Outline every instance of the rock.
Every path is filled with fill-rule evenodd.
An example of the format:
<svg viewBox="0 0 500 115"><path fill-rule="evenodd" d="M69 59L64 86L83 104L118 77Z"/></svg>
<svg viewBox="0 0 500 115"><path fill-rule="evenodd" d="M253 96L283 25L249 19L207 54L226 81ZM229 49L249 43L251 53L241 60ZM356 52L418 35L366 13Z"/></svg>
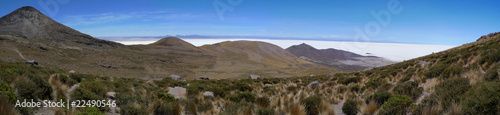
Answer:
<svg viewBox="0 0 500 115"><path fill-rule="evenodd" d="M77 72L73 70L72 71L71 69L68 73L73 74Z"/></svg>
<svg viewBox="0 0 500 115"><path fill-rule="evenodd" d="M332 77L336 74L334 73L332 74L328 74L327 77Z"/></svg>
<svg viewBox="0 0 500 115"><path fill-rule="evenodd" d="M264 84L264 86L272 86L272 84Z"/></svg>
<svg viewBox="0 0 500 115"><path fill-rule="evenodd" d="M106 95L107 97L111 98L115 98L116 92L107 92Z"/></svg>
<svg viewBox="0 0 500 115"><path fill-rule="evenodd" d="M211 91L206 91L202 94L205 96L214 96L214 93Z"/></svg>
<svg viewBox="0 0 500 115"><path fill-rule="evenodd" d="M168 90L169 90L168 93L173 95L176 99L181 99L186 98L186 88L181 87L177 87L177 86L173 88L171 87L169 87Z"/></svg>
<svg viewBox="0 0 500 115"><path fill-rule="evenodd" d="M494 32L496 33L491 33L487 35L482 36L478 39L476 41L482 40L483 39L487 39L495 36L499 34L500 34L500 32Z"/></svg>
<svg viewBox="0 0 500 115"><path fill-rule="evenodd" d="M259 79L260 77L260 76L253 74L249 75L249 78L252 79Z"/></svg>
<svg viewBox="0 0 500 115"><path fill-rule="evenodd" d="M210 78L206 77L199 77L194 80L210 80Z"/></svg>
<svg viewBox="0 0 500 115"><path fill-rule="evenodd" d="M316 76L312 74L308 77L314 77Z"/></svg>
<svg viewBox="0 0 500 115"><path fill-rule="evenodd" d="M34 60L29 60L25 62L25 64L30 65L38 66L38 62L37 62Z"/></svg>
<svg viewBox="0 0 500 115"><path fill-rule="evenodd" d="M317 81L314 81L309 84L307 86L311 88L313 84L314 86L315 84L319 86L323 86L322 85L321 83Z"/></svg>
<svg viewBox="0 0 500 115"><path fill-rule="evenodd" d="M167 76L170 78L177 81L187 81L185 80L182 78L181 77L181 76L172 74L173 75Z"/></svg>
<svg viewBox="0 0 500 115"><path fill-rule="evenodd" d="M153 80L149 80L145 83L152 84L154 84L154 81Z"/></svg>
<svg viewBox="0 0 500 115"><path fill-rule="evenodd" d="M418 64L422 66L426 65L427 64L429 63L425 61L420 61Z"/></svg>

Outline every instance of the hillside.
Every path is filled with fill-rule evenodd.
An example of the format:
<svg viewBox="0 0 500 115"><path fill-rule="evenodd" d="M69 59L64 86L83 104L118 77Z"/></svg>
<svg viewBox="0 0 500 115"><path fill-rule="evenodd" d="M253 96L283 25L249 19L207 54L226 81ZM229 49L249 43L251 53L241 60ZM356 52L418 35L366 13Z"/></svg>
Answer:
<svg viewBox="0 0 500 115"><path fill-rule="evenodd" d="M299 45L293 45L286 49L286 50L295 55L305 60L316 63L321 64L327 65L333 68L346 71L358 71L388 65L394 63L394 62L378 57L372 56L364 56L350 52L331 48L327 49L321 49L319 50L307 44L303 43Z"/></svg>
<svg viewBox="0 0 500 115"><path fill-rule="evenodd" d="M0 62L0 91L7 96L1 96L0 107L7 111L0 111L5 114L42 112L64 114L116 113L125 114L236 114L240 113L257 114L296 114L300 115L313 114L380 114L384 115L405 114L500 114L500 108L500 34L488 38L440 52L383 67L379 67L368 71L314 76L283 78L243 79L198 80L178 81L168 78L150 81L141 79L108 77L83 74L68 73L63 70L48 69L43 67L26 65L21 63ZM62 108L13 108L13 99L90 99L99 100L109 98L108 92L117 93L113 98L120 109L114 108L79 108L73 111ZM187 89L185 93L179 92L175 93L169 92L174 87ZM177 98L173 95L184 96L183 98Z"/></svg>
<svg viewBox="0 0 500 115"><path fill-rule="evenodd" d="M124 47L124 45L117 43L109 41L101 40L85 34L81 33L62 24L55 21L42 13L36 9L30 6L26 6L16 10L11 13L4 16L0 19L0 35L7 35L29 39L34 40L49 40L53 42L60 43L64 43L72 45L83 46L89 46L103 48L111 48Z"/></svg>
<svg viewBox="0 0 500 115"><path fill-rule="evenodd" d="M252 43L245 45L247 43L237 44L240 50L230 51L233 50L231 45L213 46L213 48L222 49L223 53L215 50L206 50L196 47L189 43L174 37L167 37L160 40L155 43L147 45L136 45L128 46L109 41L98 39L80 32L55 21L29 5L18 9L0 18L0 49L3 53L0 56L0 60L11 62L22 62L30 60L34 60L38 62L40 66L68 70L73 70L79 73L84 73L98 75L120 77L134 77L148 79L159 78L163 78L173 74L182 76L185 79L192 79L203 76L215 79L245 77L251 74L256 74L266 77L284 77L308 75L315 73L329 73L332 69L324 67L317 67L313 64L296 57L284 50L274 45L266 43ZM245 55L232 55L240 52Z"/></svg>

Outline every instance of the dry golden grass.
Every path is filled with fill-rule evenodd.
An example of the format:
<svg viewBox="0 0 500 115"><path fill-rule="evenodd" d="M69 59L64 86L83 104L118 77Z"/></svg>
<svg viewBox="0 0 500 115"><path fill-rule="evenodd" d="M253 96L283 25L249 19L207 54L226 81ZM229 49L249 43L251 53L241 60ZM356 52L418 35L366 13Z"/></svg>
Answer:
<svg viewBox="0 0 500 115"><path fill-rule="evenodd" d="M424 91L432 93L433 92L432 88L433 90L433 87L441 82L438 78L433 78L431 79L426 79L426 82L424 84L423 83L421 87L425 90Z"/></svg>
<svg viewBox="0 0 500 115"><path fill-rule="evenodd" d="M482 81L482 72L479 70L471 70L466 72L462 75L465 77L469 79L471 85L473 85L477 83Z"/></svg>
<svg viewBox="0 0 500 115"><path fill-rule="evenodd" d="M447 115L460 115L462 108L462 106L461 105L456 103L452 103L451 107L450 107L448 112Z"/></svg>
<svg viewBox="0 0 500 115"><path fill-rule="evenodd" d="M291 109L287 115L306 115L306 111L304 106L298 103L294 103L291 107L290 109Z"/></svg>
<svg viewBox="0 0 500 115"><path fill-rule="evenodd" d="M319 115L334 115L335 113L335 111L332 105L330 103L329 104L327 100L322 100L322 101L319 106L319 111L320 111Z"/></svg>
<svg viewBox="0 0 500 115"><path fill-rule="evenodd" d="M378 110L378 106L374 100L372 100L368 103L369 104L363 103L360 108L362 114L365 115L374 115L377 110Z"/></svg>

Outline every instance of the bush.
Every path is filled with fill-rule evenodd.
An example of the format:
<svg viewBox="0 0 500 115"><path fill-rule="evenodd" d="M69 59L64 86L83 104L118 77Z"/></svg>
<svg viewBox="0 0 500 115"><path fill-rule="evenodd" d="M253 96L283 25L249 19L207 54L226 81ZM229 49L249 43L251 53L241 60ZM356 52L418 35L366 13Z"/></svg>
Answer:
<svg viewBox="0 0 500 115"><path fill-rule="evenodd" d="M64 75L60 75L59 78L61 82L69 86L74 86L72 85L79 83L77 81L69 77Z"/></svg>
<svg viewBox="0 0 500 115"><path fill-rule="evenodd" d="M37 100L35 99L39 97L35 93L37 88L36 83L35 83L31 81L26 81L22 80L24 81L17 81L16 83L16 87L18 90L19 96L20 96L25 99L32 99Z"/></svg>
<svg viewBox="0 0 500 115"><path fill-rule="evenodd" d="M256 99L256 103L261 107L265 107L263 108L269 107L269 105L270 101L268 97L260 97Z"/></svg>
<svg viewBox="0 0 500 115"><path fill-rule="evenodd" d="M263 109L259 109L257 113L257 115L274 115L274 109L270 108L261 108Z"/></svg>
<svg viewBox="0 0 500 115"><path fill-rule="evenodd" d="M350 99L346 101L346 104L345 102L342 108L342 111L347 115L356 115L358 111L358 106L356 100L352 100Z"/></svg>
<svg viewBox="0 0 500 115"><path fill-rule="evenodd" d="M476 85L466 92L463 102L462 112L465 114L496 114L499 110L500 104L499 106L500 100L500 83L496 82L485 82L487 83L482 83L476 84Z"/></svg>
<svg viewBox="0 0 500 115"><path fill-rule="evenodd" d="M202 112L205 111L210 110L208 109L212 108L212 106L211 102L205 102L203 103L198 103L197 106L197 110Z"/></svg>
<svg viewBox="0 0 500 115"><path fill-rule="evenodd" d="M249 91L250 92L254 89L248 84L241 83L237 83L233 85L234 89L238 89L240 91Z"/></svg>
<svg viewBox="0 0 500 115"><path fill-rule="evenodd" d="M87 90L80 87L77 88L73 91L72 96L74 100L100 100L104 99L103 97L99 96L96 94L92 92Z"/></svg>
<svg viewBox="0 0 500 115"><path fill-rule="evenodd" d="M426 76L426 78L432 78L440 76L443 71L450 66L448 65L450 64L441 64L434 66L430 68L428 72L424 73L424 76Z"/></svg>
<svg viewBox="0 0 500 115"><path fill-rule="evenodd" d="M460 74L463 70L462 66L460 65L453 65L451 66L450 66L443 71L441 75L442 78L448 78L450 74L451 75L455 75Z"/></svg>
<svg viewBox="0 0 500 115"><path fill-rule="evenodd" d="M369 79L365 85L366 87L370 87L374 89L376 89L380 86L385 83L386 83L388 82L384 79L379 77L373 77L369 78Z"/></svg>
<svg viewBox="0 0 500 115"><path fill-rule="evenodd" d="M247 101L248 102L255 102L256 98L257 97L253 94L248 92L243 92L243 93L228 95L226 98L231 101L235 102L239 102L243 100Z"/></svg>
<svg viewBox="0 0 500 115"><path fill-rule="evenodd" d="M318 115L319 113L319 106L321 102L321 96L317 95L313 96L311 96L302 100L300 100L300 103L304 105L307 112L307 115Z"/></svg>
<svg viewBox="0 0 500 115"><path fill-rule="evenodd" d="M479 62L480 62L480 64L488 63L489 64L498 63L496 62L500 61L500 52L498 51L489 51L491 52L484 53L481 58Z"/></svg>
<svg viewBox="0 0 500 115"><path fill-rule="evenodd" d="M499 72L500 67L497 63L494 67L492 67L486 71L486 72L483 78L485 81L492 81L497 80L499 79L499 75L498 70Z"/></svg>
<svg viewBox="0 0 500 115"><path fill-rule="evenodd" d="M367 99L365 102L365 103L369 103L370 100L375 100L375 102L376 102L378 106L380 106L385 103L388 99L392 97L392 94L388 92L378 92L374 94L368 98Z"/></svg>
<svg viewBox="0 0 500 115"><path fill-rule="evenodd" d="M349 89L354 92L359 92L360 88L360 86L358 85L352 85L354 86L350 86Z"/></svg>
<svg viewBox="0 0 500 115"><path fill-rule="evenodd" d="M80 87L85 89L89 91L98 95L98 96L105 97L106 95L107 90L104 84L96 81L85 81L87 82L82 82L80 86Z"/></svg>
<svg viewBox="0 0 500 115"><path fill-rule="evenodd" d="M31 76L31 81L33 81L37 86L36 91L34 93L38 98L43 99L51 99L51 95L53 91L52 87L48 82L44 80L39 76Z"/></svg>
<svg viewBox="0 0 500 115"><path fill-rule="evenodd" d="M341 80L340 78L338 82L343 83L341 84L348 85L350 83L358 83L361 79L361 77L357 76L355 77L346 77L342 79Z"/></svg>
<svg viewBox="0 0 500 115"><path fill-rule="evenodd" d="M451 106L452 102L460 102L461 97L464 93L468 91L468 90L471 86L469 84L469 80L466 78L458 77L460 78L456 78L448 79L441 83L436 86L435 87L435 92L438 92L432 94L436 95L441 102L441 103L443 110L446 110Z"/></svg>
<svg viewBox="0 0 500 115"><path fill-rule="evenodd" d="M409 110L410 105L412 104L412 100L408 97L403 95L396 95L392 97L386 102L382 105L379 114L382 115L406 115Z"/></svg>
<svg viewBox="0 0 500 115"><path fill-rule="evenodd" d="M77 114L80 115L106 115L104 114L100 112L99 113L99 109L95 107L88 107L84 109L86 110Z"/></svg>
<svg viewBox="0 0 500 115"><path fill-rule="evenodd" d="M416 100L421 94L424 88L418 87L418 83L413 81L408 81L403 83L398 83L393 90L395 94L404 95L410 96L413 100Z"/></svg>
<svg viewBox="0 0 500 115"><path fill-rule="evenodd" d="M288 92L293 92L297 91L298 87L294 86L290 86L286 88Z"/></svg>
<svg viewBox="0 0 500 115"><path fill-rule="evenodd" d="M165 92L158 92L157 95L158 98L166 102L170 102L175 101L175 97L171 94L169 94Z"/></svg>
<svg viewBox="0 0 500 115"><path fill-rule="evenodd" d="M8 83L4 82L0 82L0 95L5 95L6 97L6 99L8 99L10 103L14 103L16 102L18 97L16 93L15 93L13 89Z"/></svg>
<svg viewBox="0 0 500 115"><path fill-rule="evenodd" d="M146 113L146 109L145 107L137 106L133 105L135 104L130 103L125 105L120 106L120 113L132 115L145 115Z"/></svg>
<svg viewBox="0 0 500 115"><path fill-rule="evenodd" d="M273 92L276 90L274 88L269 86L265 86L264 88L263 86L263 91L264 93L269 92ZM288 90L288 89L287 88L287 90Z"/></svg>

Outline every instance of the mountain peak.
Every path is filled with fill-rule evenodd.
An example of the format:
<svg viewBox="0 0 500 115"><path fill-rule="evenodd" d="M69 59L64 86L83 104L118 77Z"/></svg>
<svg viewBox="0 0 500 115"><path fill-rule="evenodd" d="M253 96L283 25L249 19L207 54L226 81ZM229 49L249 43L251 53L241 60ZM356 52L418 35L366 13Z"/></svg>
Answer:
<svg viewBox="0 0 500 115"><path fill-rule="evenodd" d="M298 45L294 45L286 49L305 49L314 50L318 50L316 48L312 47L312 46L305 43L302 43Z"/></svg>
<svg viewBox="0 0 500 115"><path fill-rule="evenodd" d="M81 44L85 46L108 47L120 47L124 45L117 43L98 39L86 34L80 32L64 25L56 21L45 15L32 6L25 6L20 8L0 18L0 35L7 35L25 38L28 39L47 40L60 43L63 42L74 43Z"/></svg>
<svg viewBox="0 0 500 115"><path fill-rule="evenodd" d="M193 50L198 51L199 49L195 46L179 38L175 37L165 37L167 38L163 38L151 44L151 45L162 46L172 47L173 48L183 50Z"/></svg>

